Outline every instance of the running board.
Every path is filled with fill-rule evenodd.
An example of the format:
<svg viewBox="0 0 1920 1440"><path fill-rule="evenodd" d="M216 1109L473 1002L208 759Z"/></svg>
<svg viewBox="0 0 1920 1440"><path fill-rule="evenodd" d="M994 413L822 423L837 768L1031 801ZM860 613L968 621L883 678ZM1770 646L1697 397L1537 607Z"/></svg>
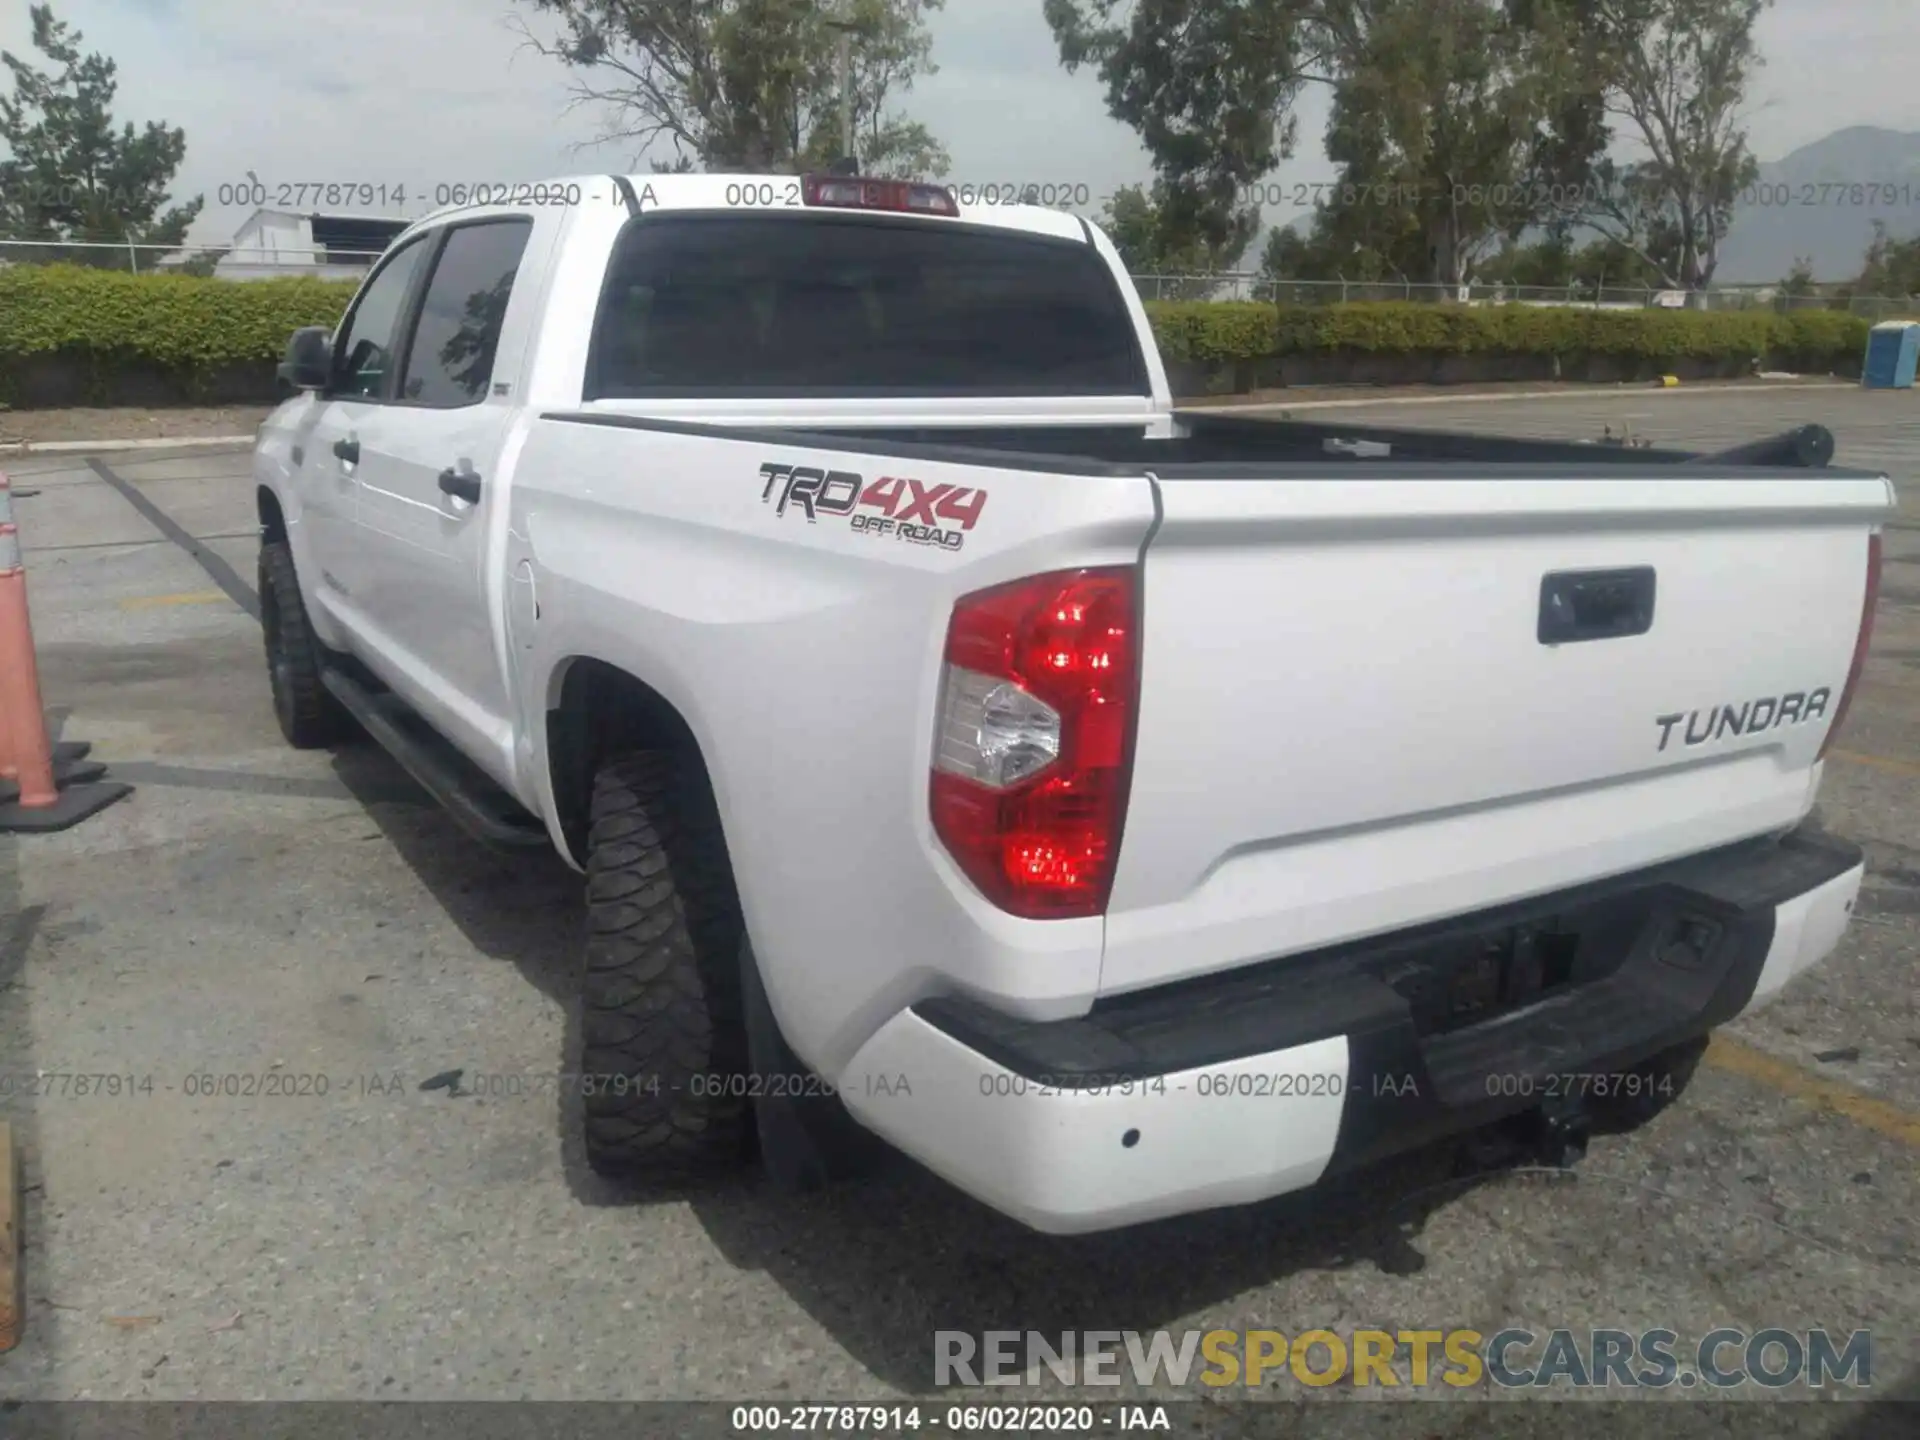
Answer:
<svg viewBox="0 0 1920 1440"><path fill-rule="evenodd" d="M320 671L326 689L395 760L442 805L471 837L495 849L514 850L551 845L545 825L482 773L420 719L403 701L389 693L376 693L340 668L329 666Z"/></svg>

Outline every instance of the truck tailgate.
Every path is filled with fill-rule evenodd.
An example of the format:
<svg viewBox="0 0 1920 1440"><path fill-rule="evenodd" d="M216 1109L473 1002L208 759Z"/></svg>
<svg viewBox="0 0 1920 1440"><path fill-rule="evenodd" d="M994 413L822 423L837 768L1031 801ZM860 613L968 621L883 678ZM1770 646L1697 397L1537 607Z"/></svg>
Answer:
<svg viewBox="0 0 1920 1440"><path fill-rule="evenodd" d="M1156 479L1163 517L1144 554L1140 710L1129 804L1110 909L1101 990L1117 992L1406 927L1620 873L1792 825L1812 806L1822 742L1846 684L1861 621L1871 533L1895 502L1885 479L1853 472L1646 472L1620 477L1495 466L1462 480L1458 467L1398 466L1394 475ZM1542 640L1543 609L1550 623L1610 637ZM1631 609L1651 595L1650 624L1639 634Z"/></svg>

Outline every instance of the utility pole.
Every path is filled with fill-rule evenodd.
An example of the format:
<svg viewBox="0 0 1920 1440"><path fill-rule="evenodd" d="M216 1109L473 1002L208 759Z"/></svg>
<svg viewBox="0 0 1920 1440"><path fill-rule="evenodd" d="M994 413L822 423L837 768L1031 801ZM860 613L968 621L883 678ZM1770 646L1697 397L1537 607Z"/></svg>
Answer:
<svg viewBox="0 0 1920 1440"><path fill-rule="evenodd" d="M842 154L850 157L853 153L851 74L851 35L847 28L840 30L838 63L839 71L841 135L842 139Z"/></svg>
<svg viewBox="0 0 1920 1440"><path fill-rule="evenodd" d="M841 145L841 158L854 156L851 57L851 38L855 24L853 6L855 0L841 0L839 16L825 22L838 31L838 73Z"/></svg>

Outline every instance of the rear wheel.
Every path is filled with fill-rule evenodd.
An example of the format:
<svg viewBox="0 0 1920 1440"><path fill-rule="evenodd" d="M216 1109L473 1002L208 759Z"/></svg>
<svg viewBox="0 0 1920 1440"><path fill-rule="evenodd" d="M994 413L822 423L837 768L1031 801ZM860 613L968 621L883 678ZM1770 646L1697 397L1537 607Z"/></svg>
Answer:
<svg viewBox="0 0 1920 1440"><path fill-rule="evenodd" d="M275 717L288 743L298 749L322 748L338 742L349 730L348 715L321 682L321 647L314 635L300 593L291 550L284 541L264 542L259 555L258 577L262 627Z"/></svg>
<svg viewBox="0 0 1920 1440"><path fill-rule="evenodd" d="M600 766L593 783L587 861L588 932L582 991L582 1099L584 1147L589 1166L604 1175L668 1185L693 1183L734 1171L751 1155L752 1113L744 1081L749 1070L739 971L744 930L716 805L698 761L671 752L647 751L618 756Z"/></svg>

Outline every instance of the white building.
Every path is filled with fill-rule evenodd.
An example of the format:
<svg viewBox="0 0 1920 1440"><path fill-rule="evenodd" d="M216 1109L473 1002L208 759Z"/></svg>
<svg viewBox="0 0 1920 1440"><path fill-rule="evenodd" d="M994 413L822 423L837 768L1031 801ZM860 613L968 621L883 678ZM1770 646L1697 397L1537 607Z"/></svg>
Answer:
<svg viewBox="0 0 1920 1440"><path fill-rule="evenodd" d="M360 279L373 262L412 221L401 217L347 214L307 213L261 208L242 225L227 246L207 247L221 252L213 271L220 278L243 280L305 275L323 279ZM177 268L199 252L191 247L167 256L157 268Z"/></svg>

